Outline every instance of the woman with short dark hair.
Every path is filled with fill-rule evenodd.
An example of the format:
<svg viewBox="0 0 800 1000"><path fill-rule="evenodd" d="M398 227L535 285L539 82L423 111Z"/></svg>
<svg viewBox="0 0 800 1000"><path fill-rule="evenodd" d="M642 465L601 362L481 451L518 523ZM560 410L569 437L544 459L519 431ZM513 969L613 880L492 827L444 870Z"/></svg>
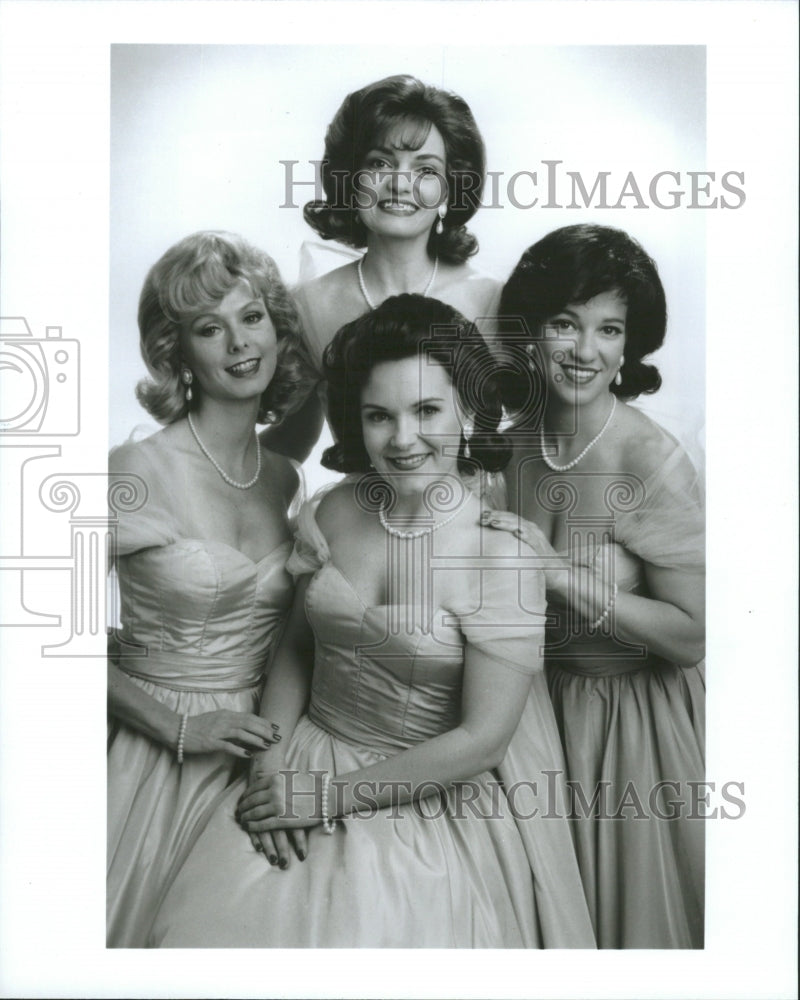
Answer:
<svg viewBox="0 0 800 1000"><path fill-rule="evenodd" d="M507 478L511 513L486 512L485 524L515 534L545 560L549 617L546 658L549 686L562 737L571 789L577 851L599 948L699 948L704 944L704 825L697 816L695 783L704 781L704 623L704 520L702 490L696 470L676 439L627 401L660 388L659 370L644 359L664 342L667 300L654 262L636 241L622 231L598 225L575 225L554 231L526 250L503 290L500 321L506 406L514 415L514 452Z"/></svg>

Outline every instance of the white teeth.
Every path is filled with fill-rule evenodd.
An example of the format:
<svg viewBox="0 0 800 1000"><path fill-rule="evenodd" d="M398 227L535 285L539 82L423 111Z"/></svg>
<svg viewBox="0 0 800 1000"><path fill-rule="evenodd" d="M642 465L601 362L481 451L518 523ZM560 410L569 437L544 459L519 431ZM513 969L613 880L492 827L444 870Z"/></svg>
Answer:
<svg viewBox="0 0 800 1000"><path fill-rule="evenodd" d="M574 382L586 383L592 380L596 376L597 372L592 370L581 369L569 366L562 366L562 369L567 378Z"/></svg>
<svg viewBox="0 0 800 1000"><path fill-rule="evenodd" d="M394 465L401 469L415 468L423 463L426 459L428 455L418 455L404 458L397 457L389 459Z"/></svg>
<svg viewBox="0 0 800 1000"><path fill-rule="evenodd" d="M258 359L251 359L226 368L226 371L234 375L242 375L249 374L257 369L260 363Z"/></svg>
<svg viewBox="0 0 800 1000"><path fill-rule="evenodd" d="M381 203L381 208L397 212L403 212L410 213L415 211L416 207L410 204L385 201Z"/></svg>

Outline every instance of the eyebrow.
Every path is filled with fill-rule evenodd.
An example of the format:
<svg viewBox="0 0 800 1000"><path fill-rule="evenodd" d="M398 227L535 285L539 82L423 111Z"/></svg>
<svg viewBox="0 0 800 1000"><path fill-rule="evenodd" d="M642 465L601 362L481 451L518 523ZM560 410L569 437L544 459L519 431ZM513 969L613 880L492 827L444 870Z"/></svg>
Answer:
<svg viewBox="0 0 800 1000"><path fill-rule="evenodd" d="M416 401L414 406L423 406L432 403L444 403L445 399L442 397L427 397L427 398ZM370 409L383 410L388 412L386 407L378 403L373 403L366 401L361 405L361 410Z"/></svg>
<svg viewBox="0 0 800 1000"><path fill-rule="evenodd" d="M554 319L563 314L567 315L576 319L578 315L573 309L566 307L552 314L548 319ZM605 323L616 322L624 325L625 321L625 317L614 316L603 318L600 322ZM545 324L548 322L545 319Z"/></svg>
<svg viewBox="0 0 800 1000"><path fill-rule="evenodd" d="M421 161L428 160L434 160L444 165L444 159L437 154L429 153L419 153L416 150L407 150L406 147L396 147L374 146L367 151L367 156L373 153L381 153L385 155L391 155L399 151L404 151L417 152L416 159Z"/></svg>

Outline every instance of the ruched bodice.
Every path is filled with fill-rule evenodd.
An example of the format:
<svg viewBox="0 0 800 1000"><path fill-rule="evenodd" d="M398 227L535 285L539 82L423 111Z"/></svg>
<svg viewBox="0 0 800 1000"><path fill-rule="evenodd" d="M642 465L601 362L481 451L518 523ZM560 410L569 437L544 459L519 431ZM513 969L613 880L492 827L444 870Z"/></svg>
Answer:
<svg viewBox="0 0 800 1000"><path fill-rule="evenodd" d="M345 741L392 754L457 726L463 667L463 639L454 645L441 642L442 630L459 633L444 624L445 612L439 609L429 629L408 619L412 609L381 606L369 608L363 605L344 576L329 562L317 574L307 590L306 612L315 634L315 664L309 713L310 719Z"/></svg>
<svg viewBox="0 0 800 1000"><path fill-rule="evenodd" d="M307 859L283 872L266 864L233 819L242 786L236 786L203 833L171 887L153 926L152 945L163 947L426 947L593 947L594 939L565 818L537 822L544 810L527 808L522 822L506 800L503 787L545 785L543 770L561 776L564 766L539 654L543 629L544 589L541 574L536 574L527 611L519 606L520 579L512 565L469 574L460 569L463 589L448 611L438 606L434 594L425 620L411 604L367 606L334 562L309 504L299 514L296 546L286 567L295 575L311 575L306 591L306 615L314 634L315 658L308 713L300 720L286 747L287 767L336 775L361 771L460 725L463 675L469 648L482 647L496 662L534 678L521 726L498 778L486 771L469 781L470 808L459 807L457 792L451 788L445 808L437 795L349 819L330 838L312 828Z"/></svg>
<svg viewBox="0 0 800 1000"><path fill-rule="evenodd" d="M170 544L138 550L121 558L119 570L121 603L122 642L146 648L146 655L125 657L122 667L130 673L172 686L233 689L251 685L260 680L278 626L283 619L291 600L292 584L284 566L292 546L288 540L256 562L225 543L199 539L180 539Z"/></svg>
<svg viewBox="0 0 800 1000"><path fill-rule="evenodd" d="M145 440L136 456L145 501L139 508L123 514L115 526L121 626L112 654L130 681L174 715L176 740L180 718L216 712L256 713L269 659L292 599L294 585L284 566L292 547L289 537L258 561L222 541L182 536L173 485ZM116 718L110 719L108 757L107 942L110 947L143 947L158 901L212 813L218 798L238 773L238 757L223 751L188 754L181 765L176 760L176 742L160 743Z"/></svg>

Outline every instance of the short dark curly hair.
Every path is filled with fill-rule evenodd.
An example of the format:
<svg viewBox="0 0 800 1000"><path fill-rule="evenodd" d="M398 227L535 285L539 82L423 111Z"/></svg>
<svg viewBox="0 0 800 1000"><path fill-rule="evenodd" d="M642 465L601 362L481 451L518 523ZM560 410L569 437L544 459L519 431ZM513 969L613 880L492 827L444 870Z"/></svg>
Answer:
<svg viewBox="0 0 800 1000"><path fill-rule="evenodd" d="M450 377L460 408L474 418L474 432L470 440L470 459L464 455L465 441L462 433L458 454L458 470L465 475L480 469L493 473L505 467L511 455L510 439L498 430L503 414L495 361L476 327L453 308L435 299L416 294L403 294L388 298L376 309L343 326L326 349L323 361L323 371L327 384L329 418L336 443L325 452L321 463L333 471L366 473L371 468L362 433L361 393L373 369L381 363L416 357L441 364Z"/></svg>
<svg viewBox="0 0 800 1000"><path fill-rule="evenodd" d="M582 224L564 227L551 232L525 251L502 290L499 312L503 325L513 318L522 318L533 341L540 339L545 321L571 304L584 303L603 292L618 291L627 304L624 364L621 370L621 384L611 383L610 391L621 398L634 398L640 394L657 392L661 385L661 376L654 365L644 363L642 359L659 348L664 343L667 321L666 298L656 265L637 241L622 230L599 225ZM505 378L505 387L509 409L516 409L514 379Z"/></svg>
<svg viewBox="0 0 800 1000"><path fill-rule="evenodd" d="M275 328L278 342L276 371L261 399L258 422L267 422L267 413L271 410L271 422L277 422L300 406L318 380L302 338L297 313L271 257L236 234L214 231L200 231L184 238L167 250L147 274L140 297L138 315L141 353L151 377L140 381L136 389L137 398L145 409L162 424L171 424L189 412L181 379L180 323L223 298L239 281L245 280L256 295L262 298Z"/></svg>
<svg viewBox="0 0 800 1000"><path fill-rule="evenodd" d="M366 246L368 233L357 212L354 178L364 166L364 159L369 150L382 142L390 130L400 123L409 129L404 137L415 150L424 143L432 125L440 132L445 145L448 213L443 221L444 231L438 236L432 226L428 247L429 255L453 264L461 264L478 251L478 242L465 226L479 208L485 177L485 146L468 104L455 94L423 83L411 76L398 74L373 83L347 96L328 127L322 169L322 182L327 200L309 202L304 209L304 218L319 235L358 248Z"/></svg>

